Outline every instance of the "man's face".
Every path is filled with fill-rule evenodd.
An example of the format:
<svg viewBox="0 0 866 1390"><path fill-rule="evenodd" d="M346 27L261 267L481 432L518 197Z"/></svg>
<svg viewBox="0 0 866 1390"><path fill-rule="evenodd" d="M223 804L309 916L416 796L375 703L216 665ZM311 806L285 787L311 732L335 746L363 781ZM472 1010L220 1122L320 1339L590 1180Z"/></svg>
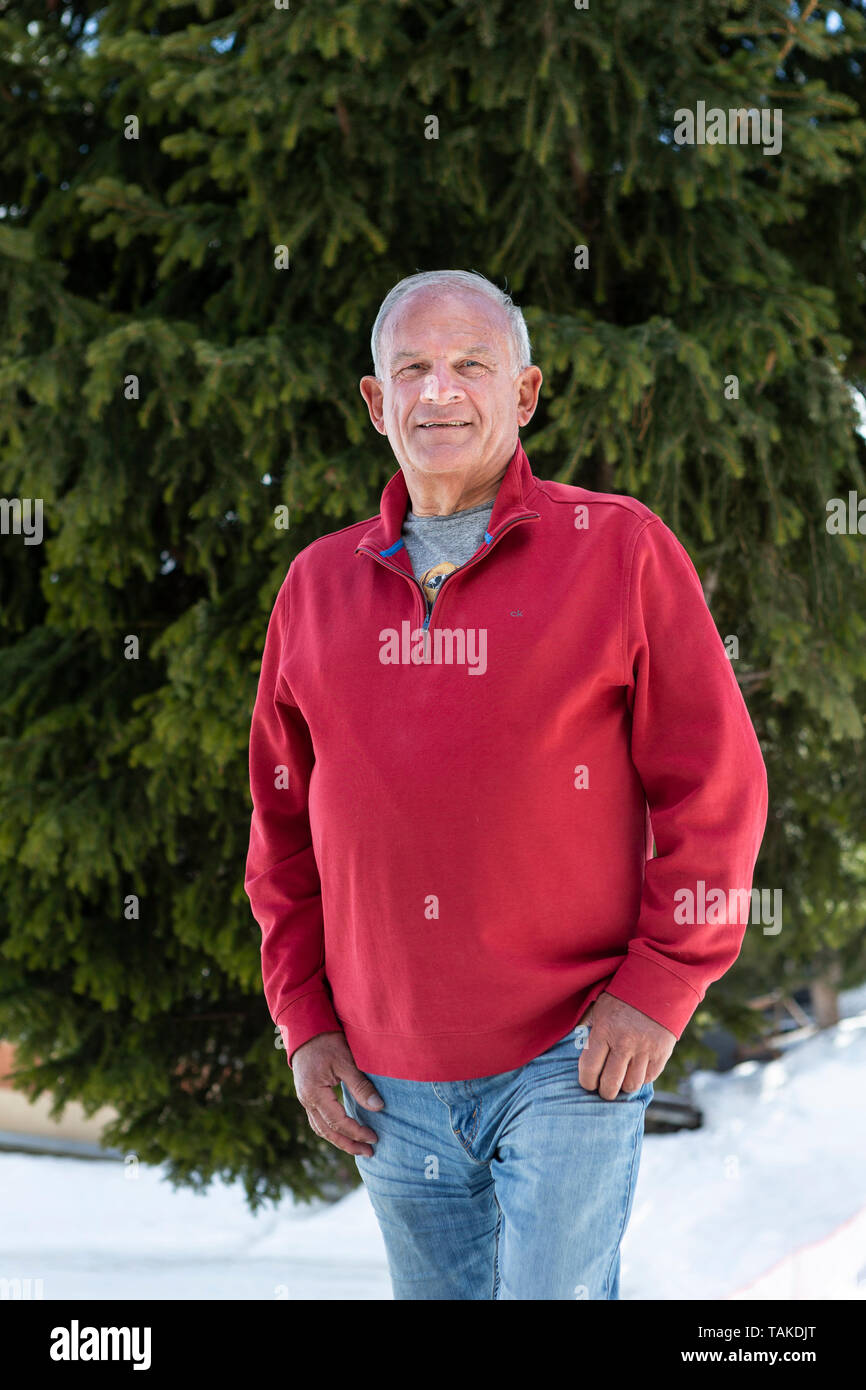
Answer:
<svg viewBox="0 0 866 1390"><path fill-rule="evenodd" d="M399 465L429 476L461 470L468 479L496 473L506 466L517 443L518 431L534 414L542 378L539 368L530 366L516 376L506 312L477 292L457 292L424 286L406 296L385 321L381 340L382 378L362 377L360 388L375 428L387 436Z"/></svg>

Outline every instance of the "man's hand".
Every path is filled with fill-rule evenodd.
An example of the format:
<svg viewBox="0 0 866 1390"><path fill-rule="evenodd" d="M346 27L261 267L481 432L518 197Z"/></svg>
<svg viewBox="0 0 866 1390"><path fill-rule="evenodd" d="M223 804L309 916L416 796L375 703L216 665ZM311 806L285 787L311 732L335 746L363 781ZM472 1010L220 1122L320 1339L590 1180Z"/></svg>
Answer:
<svg viewBox="0 0 866 1390"><path fill-rule="evenodd" d="M593 1091L598 1087L599 1096L606 1100L614 1100L621 1089L626 1092L636 1092L648 1081L656 1081L672 1052L677 1039L675 1034L640 1011L606 992L602 992L594 1002L588 1043L581 1052L578 1068L579 1083L586 1090Z"/></svg>
<svg viewBox="0 0 866 1390"><path fill-rule="evenodd" d="M379 1138L374 1131L351 1118L334 1095L333 1088L342 1081L355 1100L366 1109L381 1109L384 1103L369 1078L357 1068L343 1031L318 1034L296 1049L291 1057L296 1096L306 1111L309 1123L314 1132L344 1152L370 1157L374 1154L371 1145Z"/></svg>

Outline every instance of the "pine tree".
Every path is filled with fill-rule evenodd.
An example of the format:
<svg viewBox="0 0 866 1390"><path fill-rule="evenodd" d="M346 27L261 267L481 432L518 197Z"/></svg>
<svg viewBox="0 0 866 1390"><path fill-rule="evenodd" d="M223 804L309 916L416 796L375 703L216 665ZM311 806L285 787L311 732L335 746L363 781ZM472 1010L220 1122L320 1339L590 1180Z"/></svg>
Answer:
<svg viewBox="0 0 866 1390"><path fill-rule="evenodd" d="M750 996L780 984L790 990L838 966L843 985L866 977L863 752L866 570L863 535L828 532L827 501L866 488L851 389L864 389L866 176L862 73L866 36L862 2L835 6L628 0L582 8L551 0L517 8L500 0L296 0L289 6L160 0L25 0L0 12L0 105L7 151L0 174L0 464L4 499L43 499L44 541L1 534L0 1034L17 1043L22 1084L120 1112L106 1138L193 1186L241 1178L253 1206L288 1189L306 1197L356 1179L354 1165L309 1130L262 996L257 933L242 886L250 814L246 741L268 614L292 556L317 536L374 513L395 460L367 420L356 382L370 367L368 332L386 290L415 269L476 268L509 289L524 309L546 385L524 443L536 475L638 496L676 530L696 564L721 635L738 640L735 668L768 760L772 808L755 884L784 892L784 926L776 936L750 926L739 963L708 994L674 1055L671 1074L701 1055L700 1034L719 1018L745 1030ZM677 112L697 105L781 109L784 146L677 143Z"/></svg>

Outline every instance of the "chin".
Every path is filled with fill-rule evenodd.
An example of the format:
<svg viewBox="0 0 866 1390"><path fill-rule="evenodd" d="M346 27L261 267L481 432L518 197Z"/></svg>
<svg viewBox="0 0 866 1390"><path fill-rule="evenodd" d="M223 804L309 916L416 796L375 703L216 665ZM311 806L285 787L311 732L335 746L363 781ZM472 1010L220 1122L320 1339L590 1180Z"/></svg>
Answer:
<svg viewBox="0 0 866 1390"><path fill-rule="evenodd" d="M478 440L472 441L467 438L441 438L437 437L428 441L422 438L420 442L420 452L426 456L434 456L441 452L470 452L476 444Z"/></svg>
<svg viewBox="0 0 866 1390"><path fill-rule="evenodd" d="M418 466L426 468L430 471L436 471L437 466L446 468L453 467L458 464L462 466L475 456L475 451L467 449L465 445L435 445L424 450L416 451Z"/></svg>

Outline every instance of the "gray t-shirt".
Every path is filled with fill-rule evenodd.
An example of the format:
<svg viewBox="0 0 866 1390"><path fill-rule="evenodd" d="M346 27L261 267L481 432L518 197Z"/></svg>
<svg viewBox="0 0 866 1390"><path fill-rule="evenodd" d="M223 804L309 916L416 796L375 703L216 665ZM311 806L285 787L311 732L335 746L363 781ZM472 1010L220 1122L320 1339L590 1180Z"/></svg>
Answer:
<svg viewBox="0 0 866 1390"><path fill-rule="evenodd" d="M494 505L492 500L478 506L446 515L417 516L409 506L404 520L402 534L415 575L425 592L428 616L431 611L440 586L445 578L474 555L482 543Z"/></svg>

